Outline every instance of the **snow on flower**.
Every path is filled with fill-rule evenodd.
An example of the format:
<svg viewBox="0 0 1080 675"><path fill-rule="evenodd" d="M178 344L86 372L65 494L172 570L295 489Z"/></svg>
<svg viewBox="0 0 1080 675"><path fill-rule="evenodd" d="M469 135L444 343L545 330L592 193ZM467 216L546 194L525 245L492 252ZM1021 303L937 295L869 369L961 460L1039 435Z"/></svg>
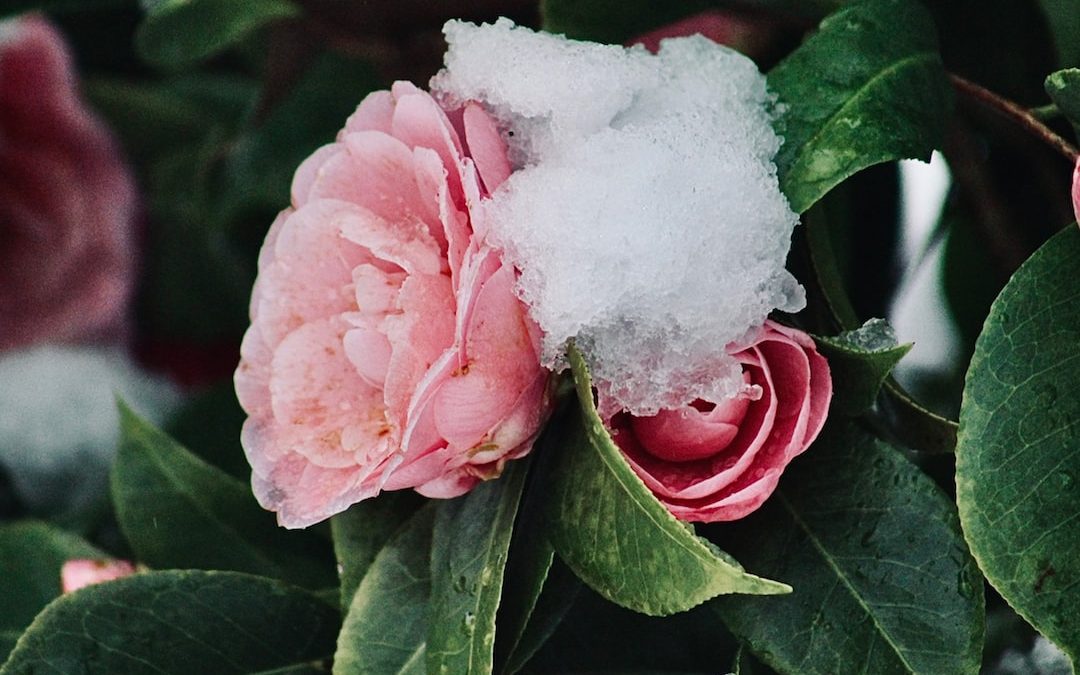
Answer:
<svg viewBox="0 0 1080 675"><path fill-rule="evenodd" d="M700 36L662 41L656 56L643 49L579 42L514 26L506 19L485 26L451 21L444 28L449 46L443 70L432 82L435 93L453 105L477 100L493 112L509 143L515 171L485 206L490 239L505 250L508 260L522 271L517 290L544 333L543 360L550 367L563 366L566 341L574 340L588 362L599 392L601 413L611 414L623 408L641 416L701 399L722 400L743 392L742 369L727 347L752 343L771 310L798 311L805 303L803 290L784 267L796 216L779 190L773 158L781 142L771 127L774 101L760 72L749 58Z"/></svg>

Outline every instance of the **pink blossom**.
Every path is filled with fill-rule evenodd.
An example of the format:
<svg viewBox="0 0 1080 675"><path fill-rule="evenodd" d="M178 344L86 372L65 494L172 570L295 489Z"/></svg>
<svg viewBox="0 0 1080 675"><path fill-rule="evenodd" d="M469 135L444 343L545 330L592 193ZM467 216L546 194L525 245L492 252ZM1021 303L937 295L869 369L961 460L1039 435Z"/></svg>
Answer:
<svg viewBox="0 0 1080 675"><path fill-rule="evenodd" d="M72 60L59 33L42 17L31 16L11 21L0 30L0 268L0 350L45 341L71 341L115 336L123 324L134 279L134 224L136 197L133 181L108 131L80 100Z"/></svg>
<svg viewBox="0 0 1080 675"><path fill-rule="evenodd" d="M136 567L128 561L113 559L76 559L65 562L61 569L61 584L63 593L69 593L88 586L125 577L136 573Z"/></svg>
<svg viewBox="0 0 1080 675"><path fill-rule="evenodd" d="M663 504L679 519L690 521L728 521L742 518L758 508L773 492L786 465L809 446L823 427L833 390L827 361L817 352L813 340L803 333L768 320L758 340L733 355L743 364L744 377L752 394L715 403L698 401L678 409L664 410L652 417L616 416L612 422L613 436L636 473Z"/></svg>
<svg viewBox="0 0 1080 675"><path fill-rule="evenodd" d="M774 36L775 28L772 22L755 15L748 15L726 10L714 9L701 12L660 27L632 39L628 44L640 44L653 53L657 52L663 39L688 36L699 34L717 43L734 48L752 57L760 56Z"/></svg>
<svg viewBox="0 0 1080 675"><path fill-rule="evenodd" d="M516 275L484 241L481 203L510 174L505 145L490 117L476 104L445 112L429 94L403 81L366 97L333 143L318 150L297 169L292 188L292 207L281 213L266 236L250 307L252 322L244 340L235 380L239 401L249 416L241 440L253 470L253 489L263 507L276 511L281 525L302 528L383 491L410 488L430 497L448 498L468 492L478 481L499 476L506 461L526 455L549 411L549 373L539 365L539 332L513 291Z"/></svg>

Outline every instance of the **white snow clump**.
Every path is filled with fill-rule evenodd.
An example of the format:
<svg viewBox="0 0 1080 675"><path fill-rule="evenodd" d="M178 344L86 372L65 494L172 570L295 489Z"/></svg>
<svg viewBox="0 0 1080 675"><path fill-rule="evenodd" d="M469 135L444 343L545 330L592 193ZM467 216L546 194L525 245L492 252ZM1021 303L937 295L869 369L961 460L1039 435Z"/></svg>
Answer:
<svg viewBox="0 0 1080 675"><path fill-rule="evenodd" d="M771 126L776 101L752 60L701 36L664 40L657 56L645 50L577 41L529 30L502 18L490 26L451 21L443 28L448 44L444 68L431 82L433 92L451 105L478 100L497 118L509 145L515 172L495 193L485 210L488 237L520 271L518 292L544 333L545 366L563 368L567 342L572 339L585 356L601 395L602 414L625 410L640 415L702 399L716 402L737 394L745 387L740 367L724 348L753 339L771 310L796 311L805 305L804 291L784 268L792 231L798 220L779 189L773 158L782 142Z"/></svg>

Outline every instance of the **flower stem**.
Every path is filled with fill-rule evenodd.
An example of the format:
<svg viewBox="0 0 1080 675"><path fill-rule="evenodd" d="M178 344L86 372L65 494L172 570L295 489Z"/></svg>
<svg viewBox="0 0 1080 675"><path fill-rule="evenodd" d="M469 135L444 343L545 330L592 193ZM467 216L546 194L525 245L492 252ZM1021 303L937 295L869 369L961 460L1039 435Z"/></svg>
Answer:
<svg viewBox="0 0 1080 675"><path fill-rule="evenodd" d="M950 72L949 78L958 92L981 105L1012 121L1056 150L1072 163L1076 162L1078 154L1077 149L1041 121L1027 109L983 87Z"/></svg>

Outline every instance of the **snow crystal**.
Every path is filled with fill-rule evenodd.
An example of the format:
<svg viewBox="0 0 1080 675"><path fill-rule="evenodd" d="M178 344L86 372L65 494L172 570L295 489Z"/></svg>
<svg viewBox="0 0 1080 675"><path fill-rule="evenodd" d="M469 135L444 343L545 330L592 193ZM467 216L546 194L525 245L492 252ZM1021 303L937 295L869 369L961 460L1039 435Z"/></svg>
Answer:
<svg viewBox="0 0 1080 675"><path fill-rule="evenodd" d="M443 28L449 45L444 68L432 81L432 90L452 106L471 100L482 102L502 124L516 171L486 206L486 234L521 272L518 290L544 334L545 366L563 367L566 344L571 338L589 363L607 414L622 408L641 415L701 398L716 401L735 395L744 387L739 366L725 348L752 339L771 310L796 311L805 306L804 291L784 268L792 230L798 220L779 190L773 158L781 142L770 126L776 103L752 60L699 36L664 41L655 57L643 49L573 41L524 29L503 18L490 26L451 21Z"/></svg>

